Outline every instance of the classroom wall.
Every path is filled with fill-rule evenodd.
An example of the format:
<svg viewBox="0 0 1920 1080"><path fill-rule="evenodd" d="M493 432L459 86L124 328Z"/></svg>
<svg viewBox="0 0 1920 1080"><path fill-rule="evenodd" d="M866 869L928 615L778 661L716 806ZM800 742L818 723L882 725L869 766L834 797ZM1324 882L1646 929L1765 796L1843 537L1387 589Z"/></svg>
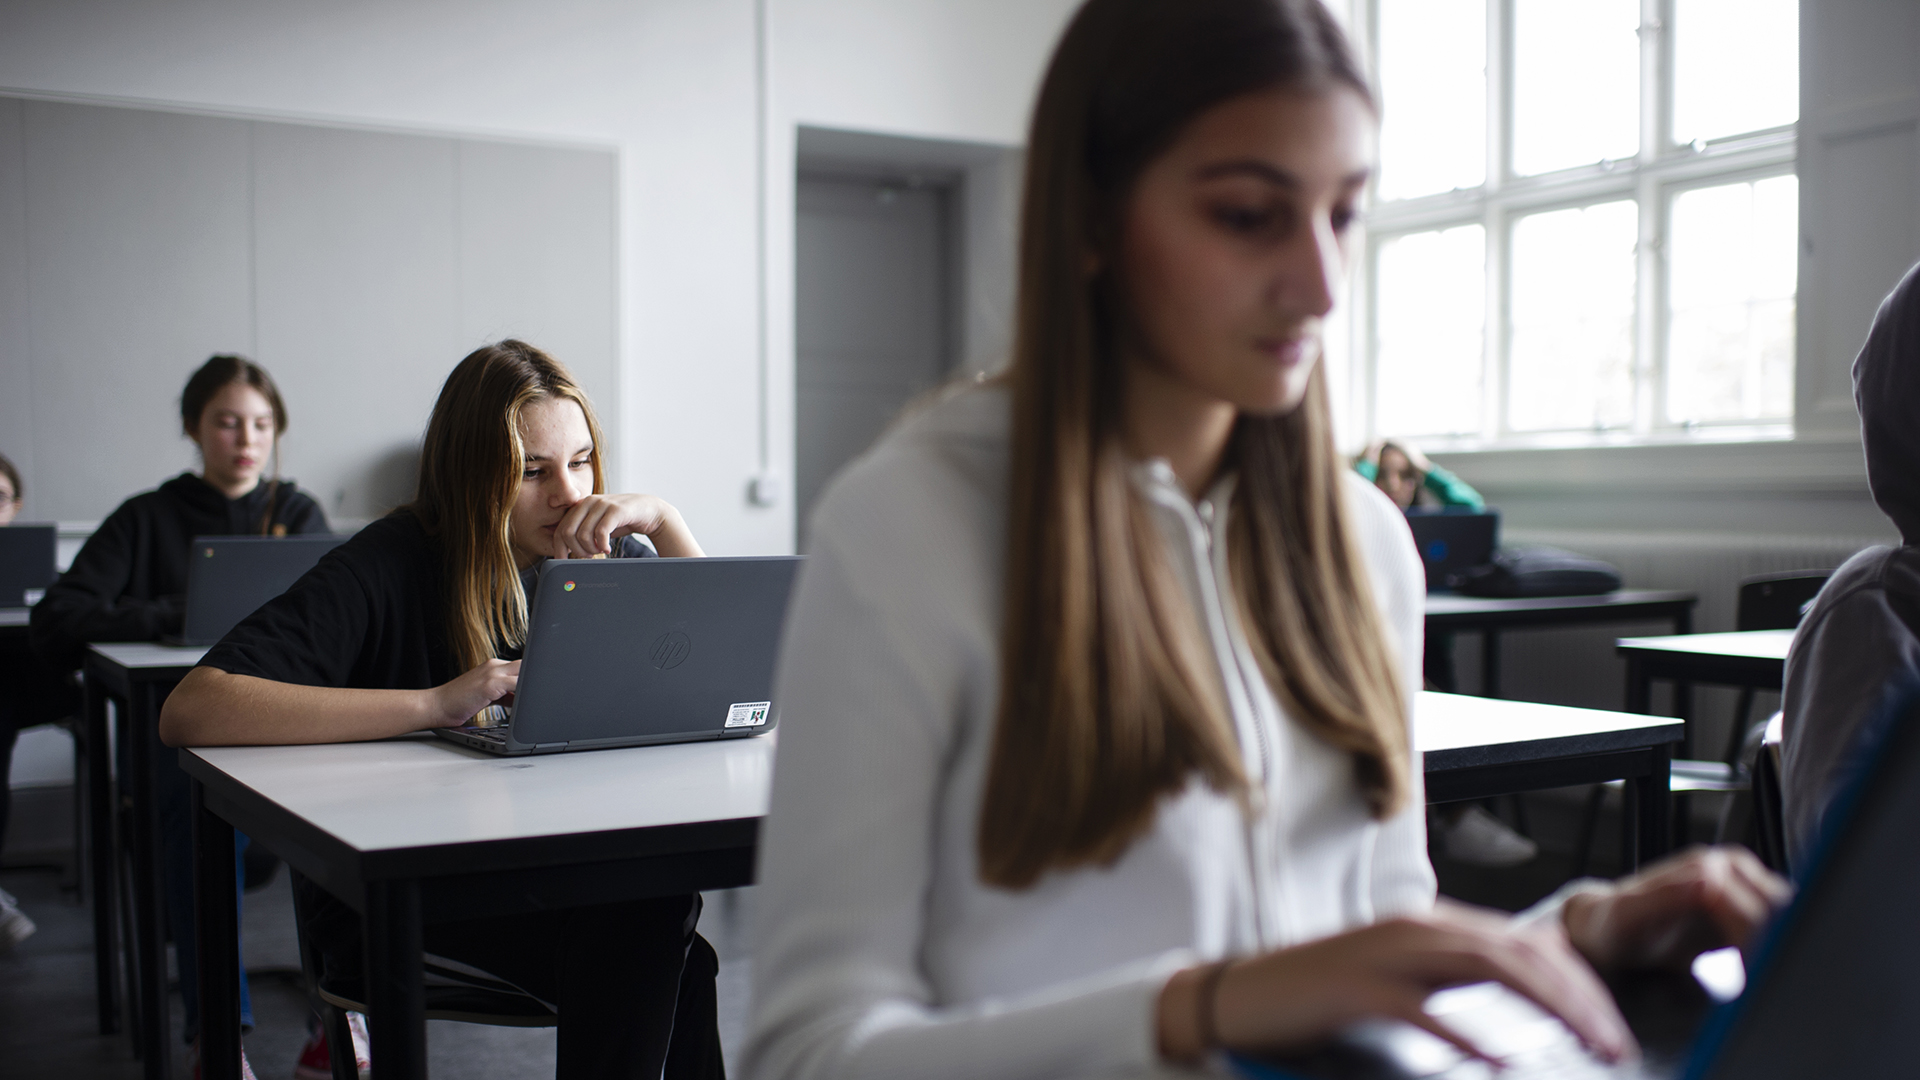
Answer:
<svg viewBox="0 0 1920 1080"><path fill-rule="evenodd" d="M512 336L537 341L566 359L591 394L610 402L615 396L615 157L609 150L493 141L0 96L0 262L23 287L0 352L0 447L23 471L31 519L95 519L120 498L199 462L174 410L185 376L214 352L236 352L261 359L275 375L291 414L280 462L342 527L376 517L411 497L420 431L451 361L480 341Z"/></svg>
<svg viewBox="0 0 1920 1080"><path fill-rule="evenodd" d="M255 117L288 117L476 137L574 141L611 146L619 156L617 401L601 405L619 446L612 473L622 486L657 491L681 507L710 552L732 554L790 551L794 533L790 498L760 508L747 501L747 482L763 473L790 483L792 462L791 238L794 127L801 123L986 143L1018 143L1033 85L1070 3L1065 0L637 0L631 3L565 0L533 6L504 0L349 0L325 5L227 0L152 5L128 0L23 0L0 7L0 89L74 99L182 105ZM0 264L0 343L17 323L6 307L18 295ZM103 516L120 493L102 493L80 517ZM171 443L151 449L174 468L180 449Z"/></svg>

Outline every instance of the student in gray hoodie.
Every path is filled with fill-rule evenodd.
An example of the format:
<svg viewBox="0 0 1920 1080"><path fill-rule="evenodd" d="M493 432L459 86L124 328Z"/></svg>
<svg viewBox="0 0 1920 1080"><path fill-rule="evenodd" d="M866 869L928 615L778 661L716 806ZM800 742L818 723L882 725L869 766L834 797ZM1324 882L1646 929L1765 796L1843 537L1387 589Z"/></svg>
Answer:
<svg viewBox="0 0 1920 1080"><path fill-rule="evenodd" d="M1900 687L1920 682L1920 265L1914 266L1884 300L1853 369L1856 404L1860 415L1869 484L1875 502L1901 532L1901 546L1863 549L1834 573L1803 620L1786 663L1783 703L1783 811L1789 859L1797 867L1804 866L1825 814L1848 773L1858 738Z"/></svg>

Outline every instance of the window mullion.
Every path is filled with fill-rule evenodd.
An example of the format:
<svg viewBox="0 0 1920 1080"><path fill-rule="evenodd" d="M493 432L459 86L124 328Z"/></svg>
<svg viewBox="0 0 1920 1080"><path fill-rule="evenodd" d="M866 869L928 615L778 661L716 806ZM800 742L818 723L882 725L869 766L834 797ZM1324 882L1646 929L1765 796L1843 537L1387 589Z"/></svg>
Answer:
<svg viewBox="0 0 1920 1080"><path fill-rule="evenodd" d="M1664 249L1665 219L1661 188L1653 165L1668 153L1671 105L1667 58L1672 0L1641 0L1640 59L1640 149L1636 162L1636 195L1639 221L1636 272L1634 415L1632 429L1637 436L1647 436L1663 425L1664 376L1665 274Z"/></svg>
<svg viewBox="0 0 1920 1080"><path fill-rule="evenodd" d="M1483 380L1480 437L1488 442L1497 442L1507 431L1506 398L1508 347L1507 319L1508 247L1501 197L1512 175L1513 63L1512 33L1515 0L1488 0L1486 53L1487 153L1483 227L1486 279L1483 348Z"/></svg>

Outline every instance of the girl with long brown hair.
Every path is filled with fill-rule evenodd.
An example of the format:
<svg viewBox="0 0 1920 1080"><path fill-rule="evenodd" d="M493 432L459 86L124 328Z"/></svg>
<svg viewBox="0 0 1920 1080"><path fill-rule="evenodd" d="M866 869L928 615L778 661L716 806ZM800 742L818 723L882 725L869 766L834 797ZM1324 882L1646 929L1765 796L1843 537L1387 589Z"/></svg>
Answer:
<svg viewBox="0 0 1920 1080"><path fill-rule="evenodd" d="M1466 1044L1421 1009L1428 992L1452 983L1499 979L1561 1016L1602 1056L1628 1056L1634 1044L1590 964L1681 960L1708 943L1745 937L1784 889L1755 861L1730 851L1691 855L1617 887L1591 882L1515 927L1503 916L1438 905L1424 843L1421 773L1408 731L1409 696L1419 684L1423 576L1402 516L1335 453L1319 350L1370 166L1373 101L1337 25L1315 0L1088 0L1069 25L1043 81L1027 144L1016 333L1010 369L909 416L827 490L784 640L781 743L762 851L747 1073L754 1078L1132 1075L1215 1053L1300 1048L1366 1016L1397 1017Z"/></svg>
<svg viewBox="0 0 1920 1080"><path fill-rule="evenodd" d="M171 746L352 742L467 722L514 691L527 629L528 595L542 560L554 557L689 557L704 554L676 508L654 495L606 493L602 435L587 397L563 365L532 345L510 339L474 351L449 374L426 429L416 500L362 530L213 647L164 703L159 734ZM701 900L691 895L565 911L517 923L511 936L497 934L492 920L436 922L426 928L426 950L477 967L556 1007L560 1016L558 1078L696 1078L722 1075L714 1006L717 957L695 930ZM322 986L351 985L360 980L361 927L351 909L309 882L303 884L307 933L323 954Z"/></svg>

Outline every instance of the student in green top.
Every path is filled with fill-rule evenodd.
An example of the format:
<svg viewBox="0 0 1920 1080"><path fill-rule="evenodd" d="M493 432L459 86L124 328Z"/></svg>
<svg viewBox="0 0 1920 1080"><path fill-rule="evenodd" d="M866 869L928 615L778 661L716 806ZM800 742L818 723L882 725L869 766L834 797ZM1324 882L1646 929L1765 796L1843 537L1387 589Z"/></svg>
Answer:
<svg viewBox="0 0 1920 1080"><path fill-rule="evenodd" d="M1354 461L1355 470L1382 490L1402 509L1419 508L1462 507L1478 512L1485 509L1485 501L1477 491L1451 472L1432 463L1416 448L1406 443L1390 440L1378 440L1368 446Z"/></svg>

